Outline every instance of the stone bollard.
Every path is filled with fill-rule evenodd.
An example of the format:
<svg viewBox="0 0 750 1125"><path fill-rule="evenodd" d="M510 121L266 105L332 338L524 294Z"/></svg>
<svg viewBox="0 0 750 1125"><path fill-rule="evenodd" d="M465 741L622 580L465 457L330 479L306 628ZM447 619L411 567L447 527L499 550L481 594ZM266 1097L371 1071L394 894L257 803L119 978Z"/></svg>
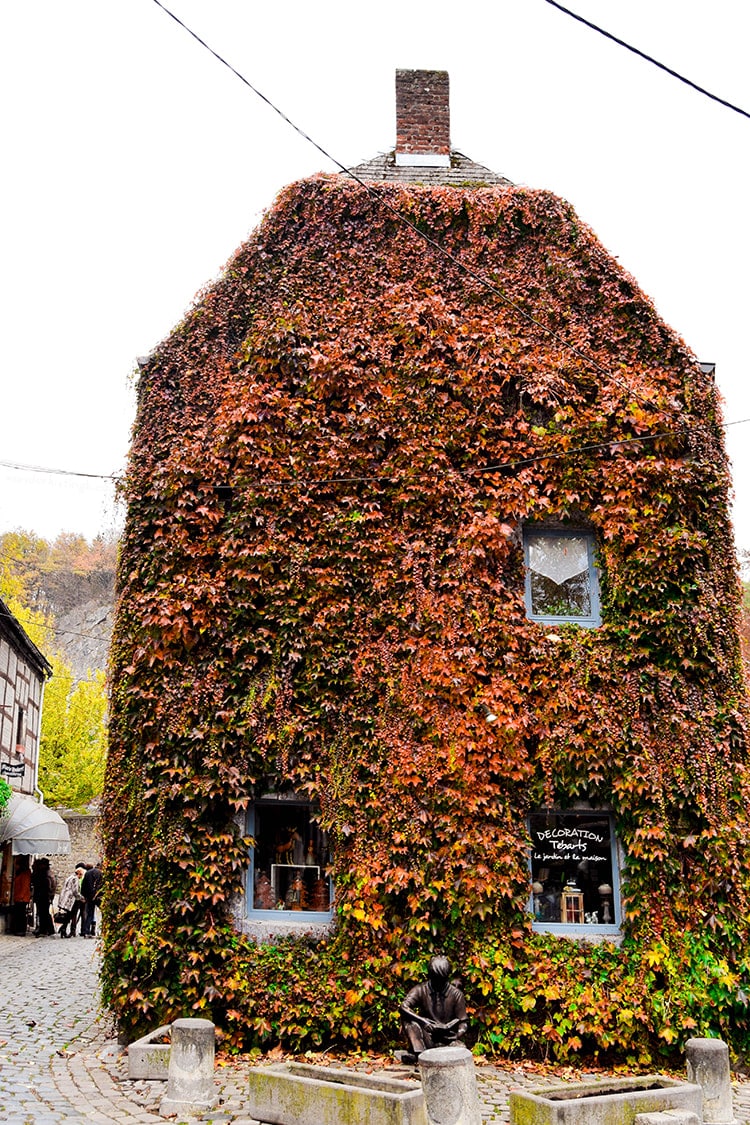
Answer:
<svg viewBox="0 0 750 1125"><path fill-rule="evenodd" d="M735 1125L736 1121L733 1109L728 1047L722 1040L709 1038L692 1038L686 1042L687 1072L688 1081L701 1087L703 1094L703 1120L706 1125Z"/></svg>
<svg viewBox="0 0 750 1125"><path fill-rule="evenodd" d="M424 1051L419 1055L418 1063L424 1096L428 1125L481 1125L481 1112L477 1092L473 1055L463 1046L436 1047Z"/></svg>
<svg viewBox="0 0 750 1125"><path fill-rule="evenodd" d="M171 1049L169 1065L167 1093L160 1103L160 1114L166 1117L180 1115L188 1116L206 1112L214 1107L218 1102L213 1083L215 1044L215 1031L213 1022L203 1019L185 1018L174 1021L171 1027Z"/></svg>

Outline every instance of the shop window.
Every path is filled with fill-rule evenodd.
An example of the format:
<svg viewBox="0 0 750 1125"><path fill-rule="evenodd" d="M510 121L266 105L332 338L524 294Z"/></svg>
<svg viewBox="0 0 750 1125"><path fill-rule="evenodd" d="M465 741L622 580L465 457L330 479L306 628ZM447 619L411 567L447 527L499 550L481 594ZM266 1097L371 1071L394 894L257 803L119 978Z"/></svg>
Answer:
<svg viewBox="0 0 750 1125"><path fill-rule="evenodd" d="M620 919L617 849L612 817L609 812L593 810L545 811L530 814L529 821L531 844L531 889L530 908L534 918L534 928L542 930L569 929L615 933L619 931Z"/></svg>
<svg viewBox="0 0 750 1125"><path fill-rule="evenodd" d="M273 912L275 916L282 912L288 917L304 916L307 921L311 915L330 917L332 903L327 836L317 823L314 810L310 803L295 799L269 797L255 803L250 812L248 830L254 841L251 857L248 893L249 912L253 914Z"/></svg>
<svg viewBox="0 0 750 1125"><path fill-rule="evenodd" d="M599 592L593 533L583 530L534 529L529 528L524 531L524 544L526 571L525 593L527 614L530 619L544 623L563 623L570 622L592 627L600 624Z"/></svg>

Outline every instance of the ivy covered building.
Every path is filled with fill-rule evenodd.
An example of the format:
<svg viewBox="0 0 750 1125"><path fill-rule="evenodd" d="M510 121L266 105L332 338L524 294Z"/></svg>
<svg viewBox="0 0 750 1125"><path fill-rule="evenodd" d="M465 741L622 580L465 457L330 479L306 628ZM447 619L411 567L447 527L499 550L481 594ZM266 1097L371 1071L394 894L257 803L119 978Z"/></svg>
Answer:
<svg viewBox="0 0 750 1125"><path fill-rule="evenodd" d="M127 480L128 514L121 559L105 820L109 914L105 935L105 994L127 1032L193 1012L211 1014L229 1043L294 1047L393 1043L398 997L436 951L447 953L463 976L478 1046L491 1051L614 1052L646 1062L698 1031L745 1044L748 918L746 742L737 628L739 594L728 508L729 478L712 367L700 364L568 204L548 192L517 187L450 148L446 73L397 72L397 150L343 175L320 175L290 186L185 319L141 366L138 413Z"/></svg>

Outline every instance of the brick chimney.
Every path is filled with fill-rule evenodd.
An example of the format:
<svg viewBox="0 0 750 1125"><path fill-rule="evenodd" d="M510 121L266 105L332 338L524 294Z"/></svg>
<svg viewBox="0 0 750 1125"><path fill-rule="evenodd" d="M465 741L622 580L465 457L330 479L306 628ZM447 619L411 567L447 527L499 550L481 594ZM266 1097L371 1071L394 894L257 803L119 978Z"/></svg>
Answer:
<svg viewBox="0 0 750 1125"><path fill-rule="evenodd" d="M397 166L428 167L450 167L450 131L449 76L447 71L407 70L396 70L396 96L397 136L395 156Z"/></svg>

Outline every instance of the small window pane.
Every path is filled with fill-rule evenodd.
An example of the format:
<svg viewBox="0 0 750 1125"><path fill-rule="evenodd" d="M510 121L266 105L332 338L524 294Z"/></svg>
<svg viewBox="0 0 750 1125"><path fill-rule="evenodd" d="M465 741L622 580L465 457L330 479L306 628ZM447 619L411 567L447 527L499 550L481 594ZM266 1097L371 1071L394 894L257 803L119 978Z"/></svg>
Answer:
<svg viewBox="0 0 750 1125"><path fill-rule="evenodd" d="M615 873L613 861L614 845L611 816L601 811L550 812L531 813L529 820L531 843L532 909L536 922L570 925L615 925Z"/></svg>
<svg viewBox="0 0 750 1125"><path fill-rule="evenodd" d="M525 560L526 566L525 595L527 614L534 621L553 624L569 622L595 628L601 623L597 569L595 559L593 534L587 530L535 529L529 528L524 531Z"/></svg>
<svg viewBox="0 0 750 1125"><path fill-rule="evenodd" d="M587 537L580 535L558 535L530 534L528 538L528 561L531 583L531 611L534 615L562 617L590 617L592 613L589 562L589 542Z"/></svg>

